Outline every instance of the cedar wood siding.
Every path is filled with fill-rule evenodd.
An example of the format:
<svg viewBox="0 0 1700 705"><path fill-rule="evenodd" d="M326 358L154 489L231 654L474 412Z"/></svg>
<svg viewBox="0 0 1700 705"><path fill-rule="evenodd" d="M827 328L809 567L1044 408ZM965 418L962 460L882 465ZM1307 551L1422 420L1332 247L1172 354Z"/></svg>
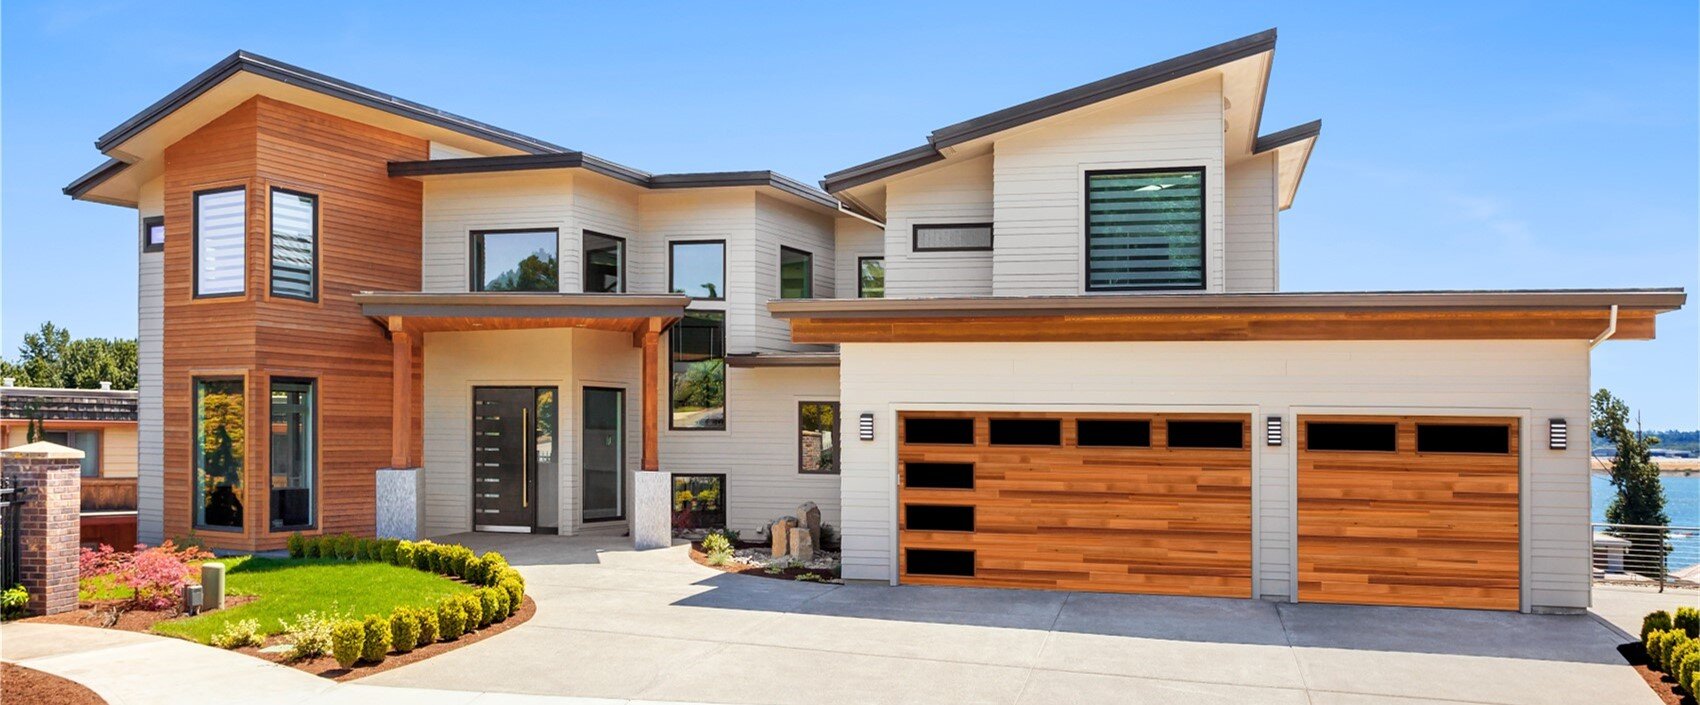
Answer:
<svg viewBox="0 0 1700 705"><path fill-rule="evenodd" d="M165 536L183 536L192 532L193 406L192 376L245 376L247 429L244 532L194 530L211 547L263 550L282 547L288 533L270 534L266 428L270 376L317 378L317 530L370 535L374 529L374 470L389 466L390 344L382 328L364 316L350 295L361 290L418 290L420 286L420 222L422 186L410 180L388 178L386 162L426 158L427 142L257 96L167 148L165 176L166 253L164 298ZM246 292L240 297L192 299L192 195L195 191L244 184L248 194ZM318 302L269 296L269 193L273 185L319 196ZM419 457L419 436L416 428L414 456Z"/></svg>

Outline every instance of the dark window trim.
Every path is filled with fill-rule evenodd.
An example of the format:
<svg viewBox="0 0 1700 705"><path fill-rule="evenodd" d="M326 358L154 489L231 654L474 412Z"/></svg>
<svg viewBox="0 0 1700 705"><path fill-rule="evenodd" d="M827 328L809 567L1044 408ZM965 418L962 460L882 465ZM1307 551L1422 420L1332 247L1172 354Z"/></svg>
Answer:
<svg viewBox="0 0 1700 705"><path fill-rule="evenodd" d="M581 240L580 247L583 264L581 275L581 291L588 293L607 293L605 292L590 292L586 287L588 281L590 263L588 255L588 249L585 243L585 236L592 235L617 241L619 245L619 286L615 293L623 293L627 292L628 276L628 242L626 238L588 229L581 229Z"/></svg>
<svg viewBox="0 0 1700 705"><path fill-rule="evenodd" d="M468 265L468 292L497 294L522 293L538 293L536 292L523 292L489 291L482 288L484 284L480 273L484 265L477 240L482 236L489 234L522 233L535 233L548 232L554 234L555 242L557 289L559 289L560 275L560 237L559 228L549 227L523 227L521 228L477 229L469 231L467 257Z"/></svg>
<svg viewBox="0 0 1700 705"><path fill-rule="evenodd" d="M689 478L696 477L717 478L720 486L720 513L725 520L722 526L717 528L727 528L730 523L729 500L730 496L728 472L699 472L691 471L671 473L669 478L668 493L669 521L672 521L675 494L673 488L672 481L682 477Z"/></svg>
<svg viewBox="0 0 1700 705"><path fill-rule="evenodd" d="M302 530L315 530L319 526L317 520L320 516L322 479L321 446L320 442L322 426L320 410L320 378L289 375L268 377L267 412L268 427L267 438L267 515L265 524L267 533L286 533ZM312 428L311 453L313 461L311 521L307 525L296 526L290 525L275 529L271 528L270 511L271 472L269 468L271 448L270 443L270 393L278 381L296 384L305 384L310 388L309 411Z"/></svg>
<svg viewBox="0 0 1700 705"><path fill-rule="evenodd" d="M200 522L197 507L201 501L196 484L196 475L202 472L200 454L197 448L199 444L199 401L198 386L205 382L239 382L243 391L243 422L245 435L248 427L247 388L248 377L243 375L215 375L204 376L192 375L190 379L191 384L189 425L191 430L189 448L191 454L188 493L192 500L189 506L191 528L196 531L208 531L237 534L244 533L249 519L247 507L243 508L243 525L235 527L208 525ZM248 468L247 458L243 458L243 484L246 491ZM267 438L269 444L269 430Z"/></svg>
<svg viewBox="0 0 1700 705"><path fill-rule="evenodd" d="M584 518L584 503L581 495L579 503L579 516L582 524L593 524L626 520L625 505L630 498L630 488L626 481L627 475L628 428L626 427L627 399L627 388L596 385L582 385L580 389L580 406L582 410L585 397L592 391L618 392L620 408L618 413L621 429L619 436L621 447L618 456L619 499L616 516L603 518ZM579 470L578 482L581 489L586 486L583 463L581 459ZM581 457L584 442L583 435L583 421L581 417L578 432ZM559 393L557 389L555 425L559 429ZM560 460L557 456L556 465L558 475L560 469Z"/></svg>
<svg viewBox="0 0 1700 705"><path fill-rule="evenodd" d="M245 193L248 189L247 184L194 191L191 196L191 216L192 222L190 246L192 262L192 299L246 298L247 292L248 277L246 257L244 262L242 278L243 285L241 291L215 294L202 294L200 290L199 245L200 236L199 227L199 200L202 196L241 191L244 192L244 225L243 229L244 251L246 253L248 195Z"/></svg>
<svg viewBox="0 0 1700 705"><path fill-rule="evenodd" d="M968 222L959 223L916 224L912 226L911 252L991 252L995 246L995 229L992 222ZM982 227L988 229L988 245L984 247L954 247L924 248L919 245L919 233L924 230L978 228Z"/></svg>
<svg viewBox="0 0 1700 705"><path fill-rule="evenodd" d="M870 298L865 296L862 287L862 271L863 263L869 261L880 261L882 264L882 297L885 283L884 278L883 264L885 260L884 256L857 257L857 268L855 273L857 285L857 298Z"/></svg>
<svg viewBox="0 0 1700 705"><path fill-rule="evenodd" d="M142 253L157 252L164 252L164 239L158 244L151 244L149 240L149 232L155 226L164 227L164 216L151 216L142 218L140 235L141 241L141 249Z"/></svg>
<svg viewBox="0 0 1700 705"><path fill-rule="evenodd" d="M1092 170L1086 171L1082 177L1081 206L1082 263L1081 268L1083 290L1087 292L1169 291L1207 290L1209 280L1208 243L1208 206L1209 186L1206 166L1190 166ZM1092 286L1090 279L1091 266L1090 241L1090 184L1092 177L1102 175L1140 174L1181 172L1196 171L1200 178L1200 206L1199 210L1200 238L1199 242L1200 284L1193 286L1140 287L1134 286Z"/></svg>
<svg viewBox="0 0 1700 705"><path fill-rule="evenodd" d="M841 475L841 465L843 441L842 430L842 418L840 402L836 400L828 401L813 401L806 400L798 402L797 425L797 474L816 475ZM803 426L802 428L803 407L810 404L831 406L833 410L833 423L831 431L835 445L833 449L832 464L830 470L812 470L804 469L804 457L802 441Z"/></svg>
<svg viewBox="0 0 1700 705"><path fill-rule="evenodd" d="M725 411L726 422L719 428L691 427L680 427L675 425L672 406L676 388L676 380L673 369L673 355L674 341L670 338L680 325L676 323L669 328L667 372L669 378L667 415L669 432L727 432L730 427L730 420L729 368L723 365L723 386L727 391L722 407ZM722 333L722 361L726 356L726 337L728 333L728 311L721 309L691 309L686 311L687 317L690 312L720 314L720 325Z"/></svg>
<svg viewBox="0 0 1700 705"><path fill-rule="evenodd" d="M711 301L725 301L728 292L724 290L730 288L727 277L727 260L729 259L727 249L727 239L676 239L667 241L668 259L666 287L670 293L673 289L675 264L674 253L677 245L686 244L720 244L722 251L721 295L717 297L690 297L694 300Z"/></svg>
<svg viewBox="0 0 1700 705"><path fill-rule="evenodd" d="M321 196L317 194L281 187L272 186L267 196L267 265L268 293L270 297L317 303L319 299L321 258L320 253L320 236ZM306 297L277 292L274 274L275 258L275 215L273 211L273 196L279 193L312 199L311 245L312 251L312 267L310 285L311 295Z"/></svg>
<svg viewBox="0 0 1700 705"><path fill-rule="evenodd" d="M783 298L783 280L784 256L786 252L802 255L805 259L807 272L804 284L805 288L803 299L813 298L814 290L814 258L813 253L802 249L781 245L780 249L778 277L779 298Z"/></svg>

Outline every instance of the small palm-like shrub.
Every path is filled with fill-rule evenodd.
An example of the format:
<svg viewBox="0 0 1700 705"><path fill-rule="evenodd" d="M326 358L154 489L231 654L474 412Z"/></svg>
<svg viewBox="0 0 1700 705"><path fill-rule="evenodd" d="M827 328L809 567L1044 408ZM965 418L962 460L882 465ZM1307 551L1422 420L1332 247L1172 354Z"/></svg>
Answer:
<svg viewBox="0 0 1700 705"><path fill-rule="evenodd" d="M350 668L362 658L365 642L365 628L360 622L345 619L335 623L332 632L332 654L342 668Z"/></svg>
<svg viewBox="0 0 1700 705"><path fill-rule="evenodd" d="M1672 627L1683 631L1691 638L1700 638L1700 608L1690 607L1679 607L1672 618Z"/></svg>
<svg viewBox="0 0 1700 705"><path fill-rule="evenodd" d="M418 646L423 647L436 642L439 637L439 614L436 608L427 607L413 611L413 616L419 628Z"/></svg>
<svg viewBox="0 0 1700 705"><path fill-rule="evenodd" d="M1672 628L1673 622L1671 614L1662 610L1649 613L1644 617L1641 629L1640 636L1644 643L1652 632L1665 630Z"/></svg>
<svg viewBox="0 0 1700 705"><path fill-rule="evenodd" d="M458 596L452 596L443 599L440 603L438 609L438 635L440 640L452 640L457 638L465 631L466 619L462 599Z"/></svg>
<svg viewBox="0 0 1700 705"><path fill-rule="evenodd" d="M264 639L260 632L260 626L257 620L249 619L227 622L222 629L210 638L209 643L213 646L225 649L234 649L249 646L258 647L264 645Z"/></svg>
<svg viewBox="0 0 1700 705"><path fill-rule="evenodd" d="M726 552L730 552L733 548L732 542L723 533L710 533L703 538L702 543L703 550L707 553Z"/></svg>
<svg viewBox="0 0 1700 705"><path fill-rule="evenodd" d="M366 662L373 663L381 663L391 649L391 630L389 620L376 615L368 615L363 624L363 645L361 659Z"/></svg>
<svg viewBox="0 0 1700 705"><path fill-rule="evenodd" d="M391 630L391 646L396 653L406 653L412 651L418 643L420 634L419 624L411 610L404 608L398 608L392 615L389 621Z"/></svg>

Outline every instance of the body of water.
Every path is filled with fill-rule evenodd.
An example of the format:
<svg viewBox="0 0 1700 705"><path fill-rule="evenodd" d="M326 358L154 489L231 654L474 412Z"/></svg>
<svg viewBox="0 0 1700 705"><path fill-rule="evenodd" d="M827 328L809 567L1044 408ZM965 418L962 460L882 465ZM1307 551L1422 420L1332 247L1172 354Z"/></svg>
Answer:
<svg viewBox="0 0 1700 705"><path fill-rule="evenodd" d="M1665 510L1673 526L1692 527L1700 526L1700 473L1685 475L1667 473L1660 476L1666 498ZM1616 494L1608 475L1596 472L1591 475L1592 522L1604 522L1606 508ZM1677 544L1673 556L1672 571L1686 566L1676 564L1690 562L1677 557L1700 556L1700 536L1691 533L1685 536L1673 538L1673 544Z"/></svg>

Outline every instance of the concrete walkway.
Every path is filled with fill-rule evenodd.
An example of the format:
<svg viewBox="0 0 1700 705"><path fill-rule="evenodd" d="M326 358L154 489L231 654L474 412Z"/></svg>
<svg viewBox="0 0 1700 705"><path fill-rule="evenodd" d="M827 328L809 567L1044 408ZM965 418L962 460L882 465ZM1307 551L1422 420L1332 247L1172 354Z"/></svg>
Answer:
<svg viewBox="0 0 1700 705"><path fill-rule="evenodd" d="M970 703L1184 703L1211 702L1343 705L1657 703L1657 699L1615 652L1618 635L1589 616L1538 616L1461 611L1275 604L1251 601L1015 591L796 583L720 573L691 563L683 547L637 554L620 539L468 535L451 538L476 548L502 550L523 573L540 610L530 622L471 646L341 686L270 663L173 640L102 630L22 624L0 627L0 657L86 683L114 703L194 703L194 687L207 687L228 703L554 703L691 702L790 705Z"/></svg>
<svg viewBox="0 0 1700 705"><path fill-rule="evenodd" d="M1655 587L1648 587L1628 585L1594 585L1592 592L1592 612L1620 629L1632 637L1639 636L1642 619L1650 612L1661 610L1673 612L1679 607L1700 607L1700 590L1669 588L1661 592Z"/></svg>

